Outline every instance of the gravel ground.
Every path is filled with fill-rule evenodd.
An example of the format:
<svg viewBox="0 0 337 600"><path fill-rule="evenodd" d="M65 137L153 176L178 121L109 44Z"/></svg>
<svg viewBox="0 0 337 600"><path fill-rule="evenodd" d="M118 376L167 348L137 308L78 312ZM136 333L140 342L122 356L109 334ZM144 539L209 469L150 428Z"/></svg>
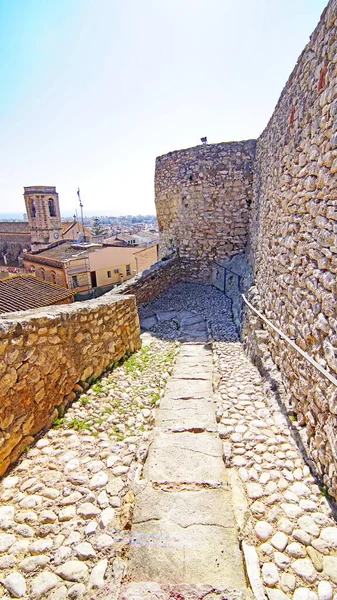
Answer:
<svg viewBox="0 0 337 600"><path fill-rule="evenodd" d="M139 308L139 312L141 320L146 317L150 317L161 311L171 311L175 312L186 311L193 313L199 314L204 318L207 323L208 334L210 341L234 341L238 340L238 335L234 324L232 320L231 307L231 301L221 292L212 286L208 286L196 284L182 283L172 287L153 301ZM172 323L166 321L158 323L149 329L151 332L155 333L163 339L178 339L180 334L179 324L173 315L172 319Z"/></svg>

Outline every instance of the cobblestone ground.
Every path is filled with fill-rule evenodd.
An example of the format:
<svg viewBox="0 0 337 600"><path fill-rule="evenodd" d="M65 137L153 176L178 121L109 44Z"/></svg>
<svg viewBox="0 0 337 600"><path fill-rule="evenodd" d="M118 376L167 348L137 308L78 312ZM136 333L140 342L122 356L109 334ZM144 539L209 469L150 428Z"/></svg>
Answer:
<svg viewBox="0 0 337 600"><path fill-rule="evenodd" d="M251 364L239 343L216 343L214 348L215 362L220 375L219 388L219 434L223 440L224 458L227 465L237 471L243 487L247 504L241 532L242 538L246 544L248 560L259 565L263 584L270 600L285 600L290 597L296 600L337 600L337 529L330 506L317 485L294 440L293 432L275 400L264 393L263 383L256 368Z"/></svg>
<svg viewBox="0 0 337 600"><path fill-rule="evenodd" d="M120 582L124 575L134 499L132 490L140 475L147 452L156 408L164 394L164 389L181 341L185 341L191 331L203 341L206 332L213 343L218 429L223 442L224 460L231 474L237 521L250 579L256 598L274 600L337 600L337 528L331 510L304 461L292 435L292 430L275 400L265 393L263 381L244 353L231 320L229 303L219 291L209 287L184 284L173 288L140 311L143 324L150 332L144 336L143 348L81 395L62 419L31 448L0 484L0 598L14 598L60 600L68 598L99 599L117 599Z"/></svg>
<svg viewBox="0 0 337 600"><path fill-rule="evenodd" d="M58 600L69 598L113 598L116 583L123 572L122 558L132 515L133 499L131 487L145 459L156 406L162 396L177 350L175 343L153 339L151 344L144 344L141 350L100 380L78 399L61 419L27 451L18 464L0 483L0 577L1 585L0 598L20 598Z"/></svg>

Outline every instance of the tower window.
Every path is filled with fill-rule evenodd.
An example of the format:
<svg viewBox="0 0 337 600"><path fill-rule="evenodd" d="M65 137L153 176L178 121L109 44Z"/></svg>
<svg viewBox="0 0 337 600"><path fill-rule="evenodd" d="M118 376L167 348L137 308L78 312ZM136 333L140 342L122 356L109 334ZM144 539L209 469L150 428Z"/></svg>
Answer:
<svg viewBox="0 0 337 600"><path fill-rule="evenodd" d="M107 271L107 277L110 278L111 278L111 271Z"/></svg>
<svg viewBox="0 0 337 600"><path fill-rule="evenodd" d="M126 275L131 275L131 265L129 264L130 265L126 265Z"/></svg>
<svg viewBox="0 0 337 600"><path fill-rule="evenodd" d="M34 218L36 217L36 208L34 200L31 200L30 203L30 209L31 217Z"/></svg>
<svg viewBox="0 0 337 600"><path fill-rule="evenodd" d="M56 217L56 213L54 200L51 198L49 198L48 203L49 209L49 213L51 217Z"/></svg>

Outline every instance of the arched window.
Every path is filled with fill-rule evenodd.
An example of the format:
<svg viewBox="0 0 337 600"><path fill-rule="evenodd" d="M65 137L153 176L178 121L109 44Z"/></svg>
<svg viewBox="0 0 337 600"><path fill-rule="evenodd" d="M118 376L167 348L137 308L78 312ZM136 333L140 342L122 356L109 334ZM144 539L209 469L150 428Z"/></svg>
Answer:
<svg viewBox="0 0 337 600"><path fill-rule="evenodd" d="M56 275L55 271L50 271L50 277L51 283L56 284Z"/></svg>
<svg viewBox="0 0 337 600"><path fill-rule="evenodd" d="M34 200L30 200L30 213L32 218L35 218L36 216L36 208Z"/></svg>
<svg viewBox="0 0 337 600"><path fill-rule="evenodd" d="M45 280L45 270L44 268L40 268L40 278L43 280Z"/></svg>
<svg viewBox="0 0 337 600"><path fill-rule="evenodd" d="M49 209L49 213L51 217L56 217L56 213L54 200L51 198L49 198L48 203Z"/></svg>

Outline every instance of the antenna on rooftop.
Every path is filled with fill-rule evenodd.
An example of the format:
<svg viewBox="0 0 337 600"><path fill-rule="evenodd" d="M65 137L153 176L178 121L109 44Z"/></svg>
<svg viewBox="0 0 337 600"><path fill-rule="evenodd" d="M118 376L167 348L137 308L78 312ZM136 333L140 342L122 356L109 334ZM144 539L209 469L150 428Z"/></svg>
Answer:
<svg viewBox="0 0 337 600"><path fill-rule="evenodd" d="M202 143L202 144L206 145L207 143L207 137L204 137L200 138L200 140Z"/></svg>
<svg viewBox="0 0 337 600"><path fill-rule="evenodd" d="M77 193L79 201L79 203L81 211L81 221L82 227L83 239L84 243L86 241L85 234L84 226L83 213L83 205L81 199L80 192L80 188L78 188Z"/></svg>

